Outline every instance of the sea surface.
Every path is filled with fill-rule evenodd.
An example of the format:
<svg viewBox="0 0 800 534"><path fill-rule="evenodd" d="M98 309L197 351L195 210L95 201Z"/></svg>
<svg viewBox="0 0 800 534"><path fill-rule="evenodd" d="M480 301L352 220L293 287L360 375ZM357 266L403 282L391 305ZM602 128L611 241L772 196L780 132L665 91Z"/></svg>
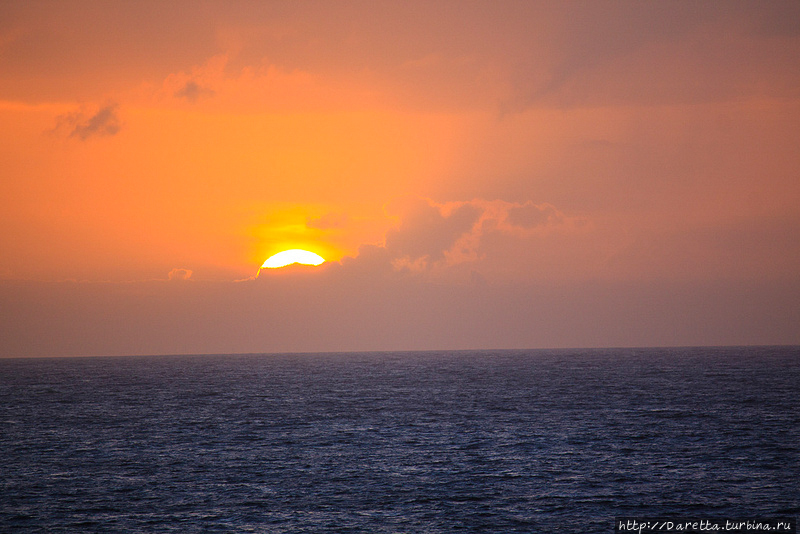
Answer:
<svg viewBox="0 0 800 534"><path fill-rule="evenodd" d="M767 517L800 515L800 347L752 347L744 348L702 348L181 356L0 360L0 532L57 532L472 533L610 533L616 516Z"/></svg>

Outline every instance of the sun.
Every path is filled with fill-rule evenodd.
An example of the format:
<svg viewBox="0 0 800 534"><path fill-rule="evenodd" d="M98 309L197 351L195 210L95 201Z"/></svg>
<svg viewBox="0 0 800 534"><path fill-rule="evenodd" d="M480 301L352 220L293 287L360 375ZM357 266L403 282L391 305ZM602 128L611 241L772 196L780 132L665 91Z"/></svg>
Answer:
<svg viewBox="0 0 800 534"><path fill-rule="evenodd" d="M260 268L278 268L297 263L300 264L318 266L326 260L314 252L300 249L285 250L274 255L267 259Z"/></svg>

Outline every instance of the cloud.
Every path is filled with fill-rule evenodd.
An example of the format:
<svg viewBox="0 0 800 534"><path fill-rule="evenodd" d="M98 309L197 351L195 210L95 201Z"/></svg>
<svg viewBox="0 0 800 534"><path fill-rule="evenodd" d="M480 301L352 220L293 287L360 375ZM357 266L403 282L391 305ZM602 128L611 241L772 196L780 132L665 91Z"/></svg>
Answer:
<svg viewBox="0 0 800 534"><path fill-rule="evenodd" d="M171 281L186 281L190 280L193 271L189 269L181 268L173 268L168 274L168 279Z"/></svg>
<svg viewBox="0 0 800 534"><path fill-rule="evenodd" d="M67 129L69 137L76 137L82 140L95 136L109 136L117 134L121 127L121 123L117 113L118 108L117 104L109 104L97 110L93 115L82 111L60 116L55 131Z"/></svg>
<svg viewBox="0 0 800 534"><path fill-rule="evenodd" d="M797 98L798 70L785 67L798 52L797 28L789 29L784 20L796 20L798 9L795 2L773 2L768 10L748 3L685 3L680 10L663 3L598 3L588 4L562 4L550 14L558 29L548 35L539 45L548 52L541 54L517 54L508 67L509 95L501 103L502 112L518 112L532 107L641 106L732 102L751 97Z"/></svg>
<svg viewBox="0 0 800 534"><path fill-rule="evenodd" d="M564 215L553 206L549 204L536 204L529 202L522 205L512 205L506 209L506 216L508 221L513 225L528 229L546 226L549 224L558 224L564 221Z"/></svg>
<svg viewBox="0 0 800 534"><path fill-rule="evenodd" d="M389 214L400 217L400 225L386 233L385 249L396 259L406 259L413 264L421 260L435 262L442 260L446 251L450 249L460 237L471 231L480 216L480 210L471 204L464 204L451 206L439 205L425 199L410 197L391 203L388 207Z"/></svg>
<svg viewBox="0 0 800 534"><path fill-rule="evenodd" d="M386 208L387 214L397 219L396 225L386 232L384 245L362 245L356 257L343 259L340 263L342 268L349 272L357 272L364 276L395 274L434 274L439 280L486 282L493 274L514 272L523 277L530 274L531 265L541 265L541 257L562 257L573 253L572 248L587 254L584 240L591 227L583 217L567 215L549 203L535 203L531 201L519 203L496 200L475 199L468 201L438 203L429 199L417 197L405 197L389 203Z"/></svg>
<svg viewBox="0 0 800 534"><path fill-rule="evenodd" d="M201 96L212 96L216 93L208 88L201 86L197 82L190 80L178 90L174 93L174 97L183 98L192 103L197 101Z"/></svg>
<svg viewBox="0 0 800 534"><path fill-rule="evenodd" d="M596 246L587 247L585 241L592 233L593 227L586 218L576 215L567 215L549 203L520 202L510 202L499 200L475 199L467 203L480 213L478 220L469 231L461 235L452 246L444 252L445 260L438 267L447 267L463 279L477 280L470 270L478 269L482 280L540 277L546 272L557 278L563 276L568 269L557 269L562 264L587 266L593 262L584 262L584 256L597 255ZM576 261L578 256L582 257L581 261Z"/></svg>
<svg viewBox="0 0 800 534"><path fill-rule="evenodd" d="M676 283L665 280L612 282L602 281L566 286L551 284L480 284L480 274L473 285L445 285L410 276L379 280L341 271L337 273L298 273L294 276L265 277L235 284L223 282L166 284L155 281L119 283L0 281L0 330L0 356L26 356L236 353L480 348L666 346L738 344L797 344L800 286L796 278L785 284L757 280L741 283L721 280L701 283Z"/></svg>

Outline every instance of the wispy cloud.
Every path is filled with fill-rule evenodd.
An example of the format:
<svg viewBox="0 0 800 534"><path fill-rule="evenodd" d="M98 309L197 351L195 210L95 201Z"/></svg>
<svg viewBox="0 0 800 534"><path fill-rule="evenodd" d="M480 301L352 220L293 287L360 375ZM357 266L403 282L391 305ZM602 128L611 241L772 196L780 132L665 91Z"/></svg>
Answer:
<svg viewBox="0 0 800 534"><path fill-rule="evenodd" d="M118 115L118 104L107 104L93 113L88 113L84 111L80 111L60 116L55 131L66 131L69 137L74 137L84 140L96 136L109 136L117 134L121 128L121 121Z"/></svg>
<svg viewBox="0 0 800 534"><path fill-rule="evenodd" d="M196 81L190 80L178 90L174 94L175 97L182 98L190 102L196 102L201 97L212 96L216 93L214 91L197 83Z"/></svg>

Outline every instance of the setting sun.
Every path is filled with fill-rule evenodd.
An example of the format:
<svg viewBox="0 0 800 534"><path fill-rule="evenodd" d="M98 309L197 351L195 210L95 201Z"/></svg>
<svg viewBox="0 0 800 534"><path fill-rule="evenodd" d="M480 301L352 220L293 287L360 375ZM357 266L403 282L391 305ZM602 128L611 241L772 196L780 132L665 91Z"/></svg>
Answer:
<svg viewBox="0 0 800 534"><path fill-rule="evenodd" d="M270 257L262 264L261 268L278 268L297 263L307 265L320 265L326 260L314 252L300 249L290 249L278 253Z"/></svg>

